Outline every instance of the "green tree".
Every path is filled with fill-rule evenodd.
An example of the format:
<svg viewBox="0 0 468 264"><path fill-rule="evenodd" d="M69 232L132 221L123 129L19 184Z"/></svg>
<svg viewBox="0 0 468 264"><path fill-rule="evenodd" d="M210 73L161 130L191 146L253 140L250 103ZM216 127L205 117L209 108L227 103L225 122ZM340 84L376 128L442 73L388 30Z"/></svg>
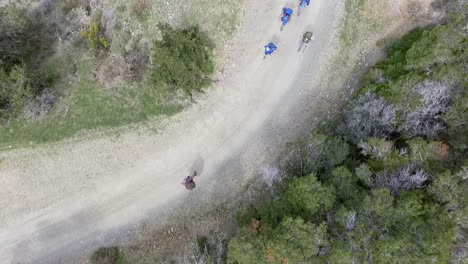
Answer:
<svg viewBox="0 0 468 264"><path fill-rule="evenodd" d="M439 142L431 141L428 142L421 138L414 138L407 141L408 146L409 144L410 156L410 160L412 163L419 164L423 164L429 161L437 158L437 152L436 152L439 146Z"/></svg>
<svg viewBox="0 0 468 264"><path fill-rule="evenodd" d="M450 25L440 25L433 29L424 31L420 39L413 43L412 47L407 51L406 58L407 62L405 67L408 69L415 69L428 68L435 64L451 64L461 59L466 58L467 54L465 49L468 44L468 38L454 31Z"/></svg>
<svg viewBox="0 0 468 264"><path fill-rule="evenodd" d="M235 237L229 242L228 249L227 263L238 264L265 263L267 263L266 255L265 238L254 231L247 227L241 229Z"/></svg>
<svg viewBox="0 0 468 264"><path fill-rule="evenodd" d="M455 100L451 108L442 116L443 120L447 123L448 127L447 133L449 137L449 141L453 147L460 150L464 150L468 149L468 122L465 120L468 120L468 89L466 88L460 91Z"/></svg>
<svg viewBox="0 0 468 264"><path fill-rule="evenodd" d="M337 197L342 203L352 205L357 205L363 197L362 198L363 191L361 187L357 183L359 179L344 166L339 166L332 170L330 178L329 176L327 182L335 188Z"/></svg>
<svg viewBox="0 0 468 264"><path fill-rule="evenodd" d="M327 226L325 222L318 225L306 222L302 219L298 218L293 219L289 217L283 220L272 238L268 242L268 247L271 253L272 259L271 263L307 263L316 262L317 260L313 261L319 254L319 250L325 250L328 246Z"/></svg>
<svg viewBox="0 0 468 264"><path fill-rule="evenodd" d="M384 231L380 228L389 228L398 220L395 216L395 211L393 205L394 201L394 197L390 194L390 190L386 188L379 188L371 191L371 195L368 195L364 200L361 206L360 214L363 220L365 218L365 224L371 227L380 231Z"/></svg>
<svg viewBox="0 0 468 264"><path fill-rule="evenodd" d="M195 26L180 30L174 29L166 24L159 24L158 26L162 35L162 39L154 42L154 62L155 66L154 77L156 81L162 82L176 89L181 89L191 95L193 91L199 91L211 83L209 76L214 70L214 64L212 58L212 53L213 45L209 38L204 34Z"/></svg>
<svg viewBox="0 0 468 264"><path fill-rule="evenodd" d="M319 182L314 174L310 174L310 175L293 180L288 186L282 197L290 206L292 210L296 211L299 215L303 215L307 218L312 216L318 213L321 214L325 213L333 207L335 200L335 191L330 187L324 186Z"/></svg>

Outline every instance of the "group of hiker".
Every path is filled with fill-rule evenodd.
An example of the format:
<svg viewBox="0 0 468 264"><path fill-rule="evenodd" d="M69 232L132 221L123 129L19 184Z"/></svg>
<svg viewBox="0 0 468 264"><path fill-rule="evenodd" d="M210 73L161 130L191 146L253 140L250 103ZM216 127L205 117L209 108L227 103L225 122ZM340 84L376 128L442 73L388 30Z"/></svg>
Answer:
<svg viewBox="0 0 468 264"><path fill-rule="evenodd" d="M184 185L187 190L193 190L196 186L194 179L197 175L197 171L193 171L189 176L186 176L181 184ZM281 32L284 26L289 22L290 22L293 11L291 8L285 7L282 10L281 19L280 17L281 25ZM278 48L272 41L265 46L265 56L270 55L275 52ZM301 10L308 6L310 4L310 0L299 0L298 7L298 17L300 14ZM306 44L313 38L313 34L310 32L306 32L303 37L303 40L299 49L300 51L302 44Z"/></svg>
<svg viewBox="0 0 468 264"><path fill-rule="evenodd" d="M280 16L281 26L280 31L282 31L285 25L286 26L290 21L294 10L288 7L284 7L282 10L281 18ZM278 48L273 42L269 42L268 44L264 46L265 52L264 50L265 56L265 57L274 53ZM301 10L308 6L310 4L310 0L299 0L298 5L298 10L297 8L298 16L299 16L301 12ZM301 44L301 48L303 43L307 44L313 37L313 34L310 32L306 32L303 37L302 43Z"/></svg>

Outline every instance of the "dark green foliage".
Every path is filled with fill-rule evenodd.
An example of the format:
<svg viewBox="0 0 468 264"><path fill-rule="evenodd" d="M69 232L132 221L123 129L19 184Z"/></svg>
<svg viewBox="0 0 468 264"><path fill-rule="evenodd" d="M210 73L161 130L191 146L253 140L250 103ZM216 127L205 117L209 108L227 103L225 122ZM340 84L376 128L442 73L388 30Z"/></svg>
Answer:
<svg viewBox="0 0 468 264"><path fill-rule="evenodd" d="M466 251L466 229L468 225L466 148L467 143L466 48L466 37L454 31L449 24L429 30L415 30L390 49L388 57L370 70L364 87L358 91L358 96L346 107L343 119L337 126L331 125L290 146L282 165L290 179L283 183L276 199L257 208L252 207L239 214L239 223L243 228L231 243L227 257L234 263L448 263L462 260Z"/></svg>
<svg viewBox="0 0 468 264"><path fill-rule="evenodd" d="M161 24L157 27L161 30L162 36L162 40L155 41L154 46L154 62L155 66L154 77L156 81L164 83L176 89L182 89L188 94L192 94L193 91L198 91L210 84L209 75L213 73L214 69L214 64L212 60L212 53L213 45L208 37L195 26L183 30L175 29L166 24Z"/></svg>
<svg viewBox="0 0 468 264"><path fill-rule="evenodd" d="M462 142L466 133L453 133L451 127L465 129L464 122L460 122L466 113L463 108L467 106L460 97L464 96L468 87L468 37L458 32L450 24L437 26L431 29L417 29L411 32L389 49L387 58L378 63L370 69L365 78L365 85L358 92L354 102L349 105L343 116L343 121L339 126L340 132L347 140L357 143L362 139L369 137L387 137L392 133L399 133L408 138L418 136L441 140L448 132L455 141L456 148L467 148ZM452 103L457 107L458 113L448 112Z"/></svg>
<svg viewBox="0 0 468 264"><path fill-rule="evenodd" d="M33 40L37 37L31 30L32 22L26 9L18 8L12 5L8 5L0 8L0 67L4 68L8 73L15 65L23 63L31 54L34 50L35 41Z"/></svg>
<svg viewBox="0 0 468 264"><path fill-rule="evenodd" d="M466 37L453 31L452 27L448 25L440 25L431 30L424 31L420 39L415 42L406 54L407 63L403 66L408 70L425 69L439 64L448 65L465 60L468 55L468 49L467 51L468 41Z"/></svg>
<svg viewBox="0 0 468 264"><path fill-rule="evenodd" d="M311 174L311 175L292 181L288 186L282 197L289 205L289 208L297 215L301 215L308 219L317 214L319 215L323 215L332 208L335 201L335 192L333 188L323 186L317 179L315 175Z"/></svg>
<svg viewBox="0 0 468 264"><path fill-rule="evenodd" d="M407 71L405 68L406 60L406 54L409 49L413 46L413 43L420 39L423 35L423 29L415 29L406 35L389 49L388 55L386 59L376 64L376 68L382 70L384 75L386 79L395 79L398 77L407 73Z"/></svg>
<svg viewBox="0 0 468 264"><path fill-rule="evenodd" d="M344 166L340 166L335 168L327 178L326 182L334 187L336 191L336 195L340 202L348 206L356 206L362 200L364 191L358 183L359 179L357 176L352 173Z"/></svg>
<svg viewBox="0 0 468 264"><path fill-rule="evenodd" d="M246 227L240 230L237 236L230 242L228 252L228 263L246 264L253 263L308 263L314 260L317 256L325 253L329 249L328 240L327 227L326 223L313 224L300 218L296 218L286 217L277 228L268 230L262 230L262 227Z"/></svg>
<svg viewBox="0 0 468 264"><path fill-rule="evenodd" d="M53 75L41 68L44 58L50 55L53 45L53 38L48 30L48 26L41 20L42 10L36 10L32 12L14 3L0 7L0 124L18 116L22 111L28 100L35 95L38 95L58 77Z"/></svg>
<svg viewBox="0 0 468 264"><path fill-rule="evenodd" d="M8 74L4 70L0 68L0 121L7 120L12 117L19 113L22 109L24 105L26 100L31 94L31 90L30 81L26 75L23 67L19 66L14 66Z"/></svg>
<svg viewBox="0 0 468 264"><path fill-rule="evenodd" d="M448 127L447 131L447 135L452 146L457 149L464 150L468 149L468 92L468 88L466 88L458 94L451 108L444 114L442 118L446 123Z"/></svg>
<svg viewBox="0 0 468 264"><path fill-rule="evenodd" d="M311 261L322 252L325 252L328 246L327 226L325 222L317 225L307 222L300 218L285 218L275 231L272 237L267 242L267 247L270 254L270 262L277 263L307 263Z"/></svg>
<svg viewBox="0 0 468 264"><path fill-rule="evenodd" d="M235 238L230 241L228 248L228 254L227 263L234 264L262 263L267 263L266 254L266 247L265 242L266 238L258 233L258 232L247 227L240 229Z"/></svg>
<svg viewBox="0 0 468 264"><path fill-rule="evenodd" d="M94 252L91 256L90 260L91 264L126 264L127 262L124 253L117 247L102 247L104 248L100 248Z"/></svg>

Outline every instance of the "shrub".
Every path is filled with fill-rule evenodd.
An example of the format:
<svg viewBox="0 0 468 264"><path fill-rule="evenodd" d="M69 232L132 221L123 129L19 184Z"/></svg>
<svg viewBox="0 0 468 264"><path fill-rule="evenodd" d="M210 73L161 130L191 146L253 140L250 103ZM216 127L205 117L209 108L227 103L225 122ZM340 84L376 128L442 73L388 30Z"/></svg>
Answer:
<svg viewBox="0 0 468 264"><path fill-rule="evenodd" d="M90 260L91 264L126 264L127 262L124 253L117 247L102 247L104 248L100 248L94 252L91 256Z"/></svg>
<svg viewBox="0 0 468 264"><path fill-rule="evenodd" d="M8 119L13 117L21 111L22 111L27 99L31 96L32 92L31 91L30 81L27 77L25 72L24 67L18 66L14 66L10 73L8 74L2 69L0 67L0 121Z"/></svg>
<svg viewBox="0 0 468 264"><path fill-rule="evenodd" d="M154 61L155 67L154 76L155 80L161 82L174 88L175 90L180 89L184 90L187 94L192 95L193 91L199 91L204 87L211 83L209 76L214 70L214 65L212 59L212 51L213 45L208 37L204 34L195 26L180 30L174 29L170 26L166 24L159 24L158 27L162 34L162 39L154 42Z"/></svg>
<svg viewBox="0 0 468 264"><path fill-rule="evenodd" d="M0 8L0 67L3 67L7 73L16 65L24 63L34 50L34 45L36 45L38 41L34 41L36 34L30 30L32 23L30 16L27 10L19 8L13 5L8 5L8 6Z"/></svg>
<svg viewBox="0 0 468 264"><path fill-rule="evenodd" d="M102 48L107 49L109 46L108 42L106 41L104 37L100 36L102 33L99 26L96 22L93 22L88 29L89 30L81 31L81 35L87 39L91 47L95 49Z"/></svg>

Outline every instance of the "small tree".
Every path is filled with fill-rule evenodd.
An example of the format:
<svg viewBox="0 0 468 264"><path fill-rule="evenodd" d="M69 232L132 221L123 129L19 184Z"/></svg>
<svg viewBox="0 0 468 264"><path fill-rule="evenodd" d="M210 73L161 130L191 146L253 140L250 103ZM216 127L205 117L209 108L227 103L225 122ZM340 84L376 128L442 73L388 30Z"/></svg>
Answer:
<svg viewBox="0 0 468 264"><path fill-rule="evenodd" d="M162 82L176 89L183 89L187 94L192 95L192 91L199 91L211 83L209 76L214 70L214 64L212 58L212 53L213 45L208 37L204 34L195 26L180 30L174 29L170 26L166 24L159 24L158 27L162 34L162 39L154 42L154 62L155 66L154 77L156 81Z"/></svg>

